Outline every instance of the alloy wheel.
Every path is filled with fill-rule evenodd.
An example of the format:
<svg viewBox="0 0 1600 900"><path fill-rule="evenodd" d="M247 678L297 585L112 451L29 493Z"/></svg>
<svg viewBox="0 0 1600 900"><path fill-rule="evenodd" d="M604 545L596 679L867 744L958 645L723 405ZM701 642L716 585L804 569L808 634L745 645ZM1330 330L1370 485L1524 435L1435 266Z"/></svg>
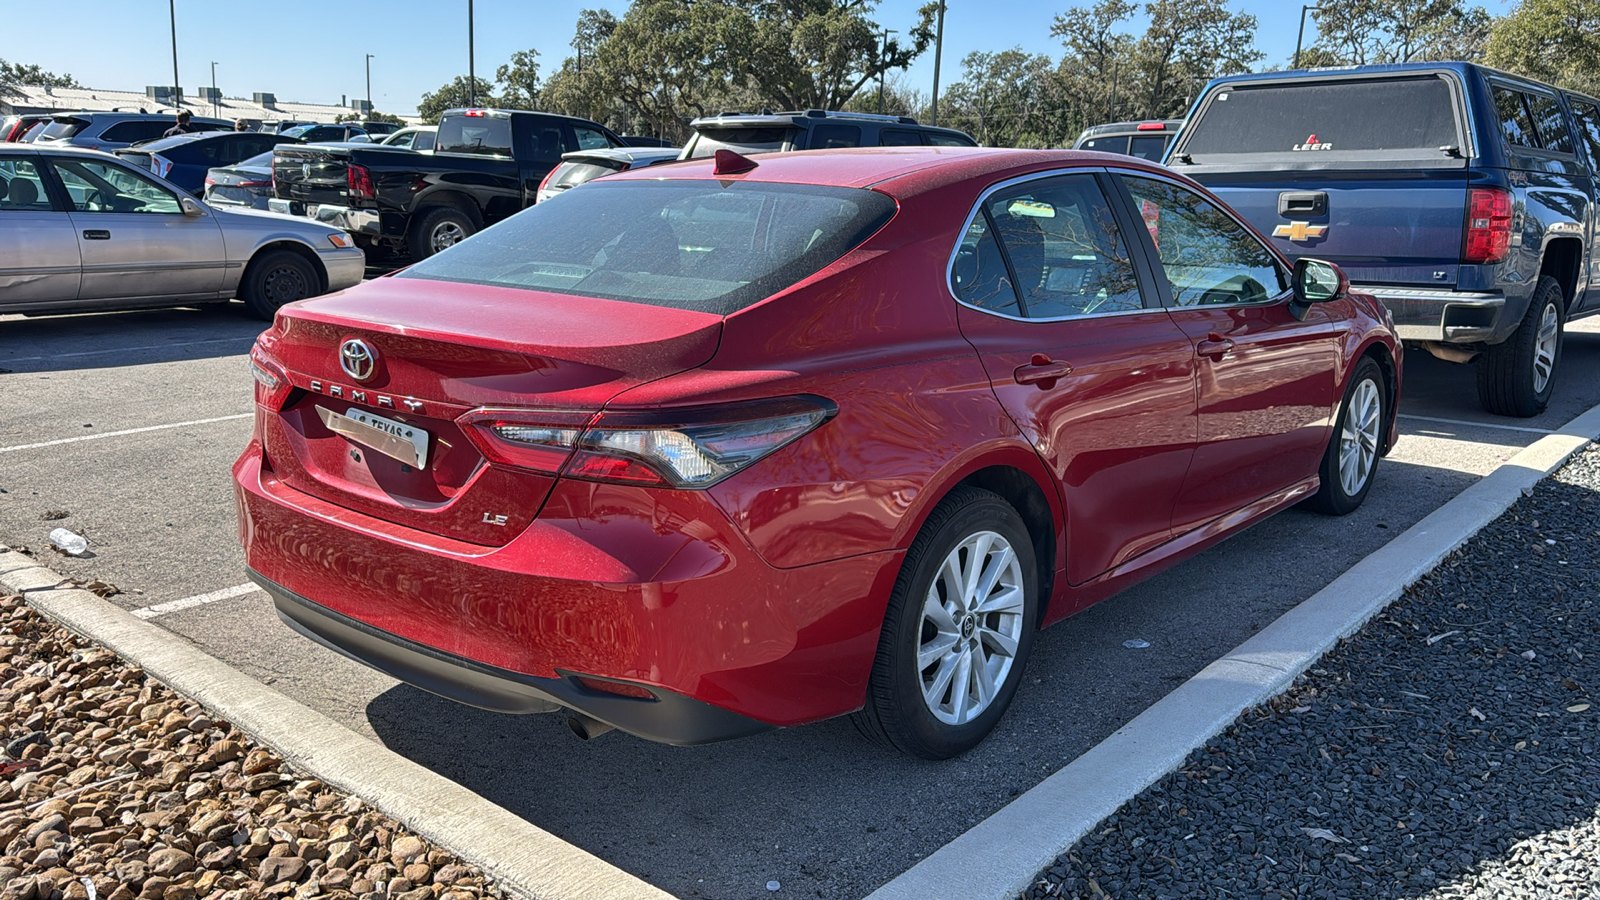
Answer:
<svg viewBox="0 0 1600 900"><path fill-rule="evenodd" d="M446 249L466 239L467 235L464 229L458 223L446 221L439 224L433 230L430 243L433 251L438 252Z"/></svg>
<svg viewBox="0 0 1600 900"><path fill-rule="evenodd" d="M1535 355L1533 369L1534 393L1542 393L1553 374L1560 333L1559 312L1554 304L1547 304L1543 312L1534 348Z"/></svg>
<svg viewBox="0 0 1600 900"><path fill-rule="evenodd" d="M981 531L967 537L947 554L924 598L917 659L921 691L927 708L939 721L951 725L966 724L982 714L994 702L1011 671L1024 626L1025 590L1019 557L1005 537L993 531Z"/></svg>
<svg viewBox="0 0 1600 900"><path fill-rule="evenodd" d="M1341 487L1346 495L1353 497L1361 492L1372 472L1377 453L1380 427L1381 402L1378 385L1369 378L1360 382L1352 393L1342 422L1338 466Z"/></svg>

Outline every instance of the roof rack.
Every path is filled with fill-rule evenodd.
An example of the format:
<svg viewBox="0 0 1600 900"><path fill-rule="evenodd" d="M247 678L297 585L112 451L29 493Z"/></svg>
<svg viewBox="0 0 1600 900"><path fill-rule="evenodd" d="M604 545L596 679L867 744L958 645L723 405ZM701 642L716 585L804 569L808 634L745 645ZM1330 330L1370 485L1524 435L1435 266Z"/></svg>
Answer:
<svg viewBox="0 0 1600 900"><path fill-rule="evenodd" d="M142 107L132 106L116 106L109 111L114 112L128 112L147 113L147 110Z"/></svg>

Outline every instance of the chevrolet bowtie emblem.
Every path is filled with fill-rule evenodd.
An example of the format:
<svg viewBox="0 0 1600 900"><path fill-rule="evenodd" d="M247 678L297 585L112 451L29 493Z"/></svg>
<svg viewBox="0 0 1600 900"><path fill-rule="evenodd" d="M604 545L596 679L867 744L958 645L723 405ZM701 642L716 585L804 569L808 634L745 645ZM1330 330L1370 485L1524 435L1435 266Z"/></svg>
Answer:
<svg viewBox="0 0 1600 900"><path fill-rule="evenodd" d="M1307 222L1295 221L1288 224L1278 225L1273 232L1274 237L1286 237L1292 241L1303 242L1310 239L1323 237L1328 229L1327 225L1312 225Z"/></svg>

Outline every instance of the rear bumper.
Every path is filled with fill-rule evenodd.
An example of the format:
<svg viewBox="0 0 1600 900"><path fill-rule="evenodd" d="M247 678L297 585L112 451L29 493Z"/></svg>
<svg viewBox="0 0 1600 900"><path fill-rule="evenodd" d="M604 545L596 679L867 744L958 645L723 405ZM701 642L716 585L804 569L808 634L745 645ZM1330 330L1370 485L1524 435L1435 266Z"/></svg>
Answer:
<svg viewBox="0 0 1600 900"><path fill-rule="evenodd" d="M268 209L275 213L304 216L355 234L382 235L381 216L377 210L356 209L348 207L325 204L314 204L271 197L268 201Z"/></svg>
<svg viewBox="0 0 1600 900"><path fill-rule="evenodd" d="M1352 289L1375 296L1393 314L1398 336L1405 342L1434 342L1454 344L1498 343L1507 337L1521 319L1521 310L1507 310L1509 299L1501 292L1465 292L1403 287L1356 285Z"/></svg>
<svg viewBox="0 0 1600 900"><path fill-rule="evenodd" d="M351 659L447 699L496 712L518 714L550 712L558 708L571 709L649 740L676 745L694 745L749 736L771 730L775 727L661 688L653 688L654 699L615 696L585 687L569 672L550 678L540 678L489 666L409 641L323 607L248 569L248 576L272 597L279 617L294 631Z"/></svg>

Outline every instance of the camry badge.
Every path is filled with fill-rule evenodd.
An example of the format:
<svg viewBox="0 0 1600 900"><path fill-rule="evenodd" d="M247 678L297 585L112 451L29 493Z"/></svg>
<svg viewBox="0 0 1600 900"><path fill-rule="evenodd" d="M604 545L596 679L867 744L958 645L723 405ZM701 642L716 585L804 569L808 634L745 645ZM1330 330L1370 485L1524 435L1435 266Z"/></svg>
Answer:
<svg viewBox="0 0 1600 900"><path fill-rule="evenodd" d="M1315 225L1302 221L1295 221L1288 224L1280 224L1273 231L1273 237L1285 237L1292 241L1301 242L1324 237L1328 229L1327 225Z"/></svg>
<svg viewBox="0 0 1600 900"><path fill-rule="evenodd" d="M348 339L340 347L340 366L352 378L359 381L365 381L374 374L376 366L376 353L364 342L358 339Z"/></svg>

